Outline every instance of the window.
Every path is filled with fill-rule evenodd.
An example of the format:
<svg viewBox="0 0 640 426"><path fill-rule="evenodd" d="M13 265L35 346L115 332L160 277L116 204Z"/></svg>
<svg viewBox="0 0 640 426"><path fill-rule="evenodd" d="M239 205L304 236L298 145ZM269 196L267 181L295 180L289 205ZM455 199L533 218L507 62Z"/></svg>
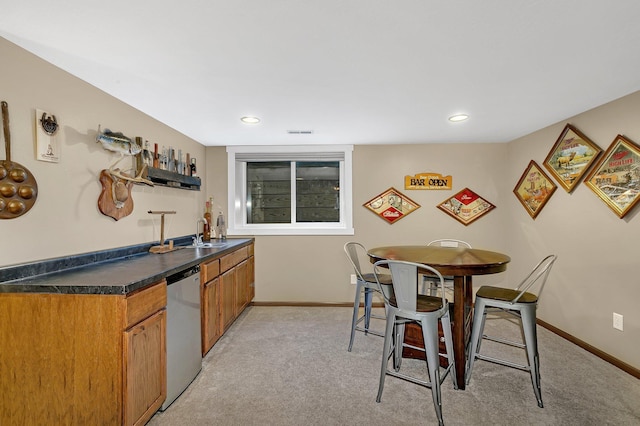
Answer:
<svg viewBox="0 0 640 426"><path fill-rule="evenodd" d="M228 147L228 190L230 207L228 229L228 235L339 235L352 235L351 164L353 146L300 147L288 146L273 146L255 147Z"/></svg>

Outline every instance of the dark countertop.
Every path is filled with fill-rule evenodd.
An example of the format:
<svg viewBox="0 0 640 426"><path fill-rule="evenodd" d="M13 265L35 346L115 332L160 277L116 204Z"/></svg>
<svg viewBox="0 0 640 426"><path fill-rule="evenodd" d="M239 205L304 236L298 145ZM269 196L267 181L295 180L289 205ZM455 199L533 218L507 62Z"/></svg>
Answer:
<svg viewBox="0 0 640 426"><path fill-rule="evenodd" d="M224 239L226 246L214 248L198 248L182 247L169 253L155 254L147 252L151 244L145 244L63 258L59 258L0 268L0 293L45 293L68 294L105 294L124 295L154 283L175 273L220 256L224 255L253 242L253 238Z"/></svg>

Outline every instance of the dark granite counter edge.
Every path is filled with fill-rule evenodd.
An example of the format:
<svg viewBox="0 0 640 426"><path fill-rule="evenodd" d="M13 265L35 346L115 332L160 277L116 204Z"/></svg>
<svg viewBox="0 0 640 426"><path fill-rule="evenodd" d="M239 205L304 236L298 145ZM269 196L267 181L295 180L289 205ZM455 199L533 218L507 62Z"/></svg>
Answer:
<svg viewBox="0 0 640 426"><path fill-rule="evenodd" d="M58 257L19 264L0 267L0 283L7 281L17 280L34 276L46 274L102 262L125 258L136 255L148 253L150 247L158 244L158 242L153 242L85 253L63 257ZM191 243L191 236L185 236L174 239L174 245L182 245Z"/></svg>
<svg viewBox="0 0 640 426"><path fill-rule="evenodd" d="M170 258L172 253L196 249L186 248L169 253L161 254L152 254L148 252L149 248L157 243L142 244L82 254L75 256L55 258L0 268L0 293L32 293L65 294L102 294L125 295L159 281L175 273L234 251L253 242L253 237L226 240L231 245L225 248L197 250L191 260L173 262L171 267L152 272L145 273L143 277L139 277L123 284L107 286L87 283L79 284L55 284L62 277L76 273L80 273L88 267L103 266L107 268L116 267L124 261L162 256ZM191 241L191 236L174 239L175 245L188 245ZM56 277L57 279L47 279L47 277Z"/></svg>

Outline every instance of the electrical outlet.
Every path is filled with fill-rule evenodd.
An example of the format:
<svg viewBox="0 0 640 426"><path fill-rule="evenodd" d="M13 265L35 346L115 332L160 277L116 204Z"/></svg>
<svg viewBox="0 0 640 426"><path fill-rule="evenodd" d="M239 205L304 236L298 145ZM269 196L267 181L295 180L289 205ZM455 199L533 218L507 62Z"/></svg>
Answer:
<svg viewBox="0 0 640 426"><path fill-rule="evenodd" d="M618 330L623 331L623 315L613 312L613 328Z"/></svg>
<svg viewBox="0 0 640 426"><path fill-rule="evenodd" d="M351 274L350 279L350 283L354 285L357 284L357 278L356 274Z"/></svg>

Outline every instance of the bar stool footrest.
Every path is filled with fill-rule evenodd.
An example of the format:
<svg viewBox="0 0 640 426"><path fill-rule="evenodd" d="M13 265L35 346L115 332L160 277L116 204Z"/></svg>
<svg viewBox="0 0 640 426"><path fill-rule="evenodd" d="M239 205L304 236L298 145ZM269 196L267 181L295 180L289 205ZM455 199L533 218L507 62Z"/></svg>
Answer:
<svg viewBox="0 0 640 426"><path fill-rule="evenodd" d="M523 365L504 360L485 355L480 354L476 354L476 359L482 360L498 364L528 372L532 369L528 366Z"/></svg>

